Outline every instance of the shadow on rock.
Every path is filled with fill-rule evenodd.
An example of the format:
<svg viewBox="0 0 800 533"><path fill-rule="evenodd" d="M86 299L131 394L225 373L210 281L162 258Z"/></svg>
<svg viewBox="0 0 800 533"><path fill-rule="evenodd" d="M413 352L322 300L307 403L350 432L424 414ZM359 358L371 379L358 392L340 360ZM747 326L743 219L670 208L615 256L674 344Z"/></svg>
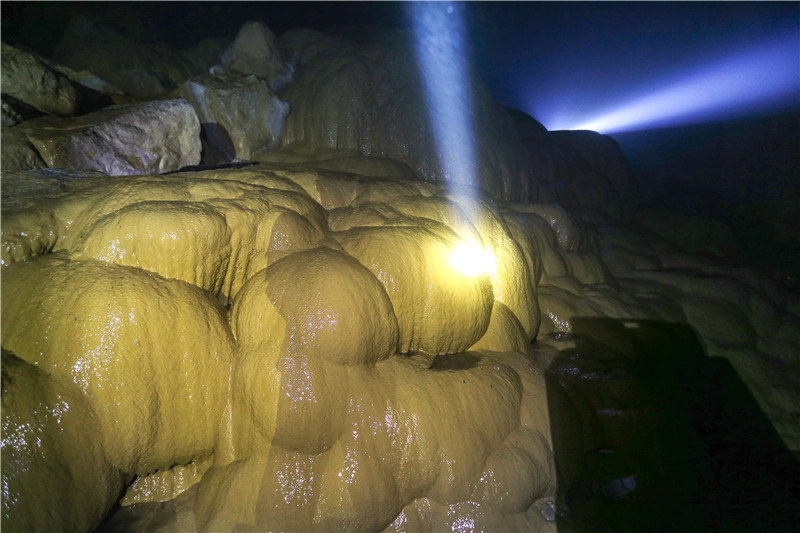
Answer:
<svg viewBox="0 0 800 533"><path fill-rule="evenodd" d="M547 368L548 388L559 387L566 390L581 414L581 423L595 434L584 456L583 468L566 492L566 505L556 518L560 531L726 531L791 531L800 521L800 467L727 359L706 356L694 329L686 325L649 320L576 317L572 319L573 333L554 333L541 339L542 343L558 348ZM554 432L553 441L556 458L572 448ZM550 405L551 427L559 426L559 410Z"/></svg>

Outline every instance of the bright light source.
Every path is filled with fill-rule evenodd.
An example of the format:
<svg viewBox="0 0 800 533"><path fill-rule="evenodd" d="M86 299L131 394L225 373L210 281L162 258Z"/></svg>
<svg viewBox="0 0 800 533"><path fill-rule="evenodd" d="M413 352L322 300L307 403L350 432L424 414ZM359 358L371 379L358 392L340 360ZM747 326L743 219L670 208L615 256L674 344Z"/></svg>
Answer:
<svg viewBox="0 0 800 533"><path fill-rule="evenodd" d="M491 273L495 269L495 264L493 255L475 242L469 242L458 245L452 252L450 256L451 266L456 270L467 276L474 276Z"/></svg>
<svg viewBox="0 0 800 533"><path fill-rule="evenodd" d="M800 73L798 69L798 37L795 31L784 35L778 35L757 46L749 45L747 49L732 50L724 60L709 64L695 65L677 80L659 80L643 79L644 89L640 86L635 88L639 93L625 96L625 100L609 111L599 113L588 121L567 123L546 123L548 129L594 130L603 133L612 133L674 126L747 116L753 114L785 109L790 104L797 105L800 88Z"/></svg>

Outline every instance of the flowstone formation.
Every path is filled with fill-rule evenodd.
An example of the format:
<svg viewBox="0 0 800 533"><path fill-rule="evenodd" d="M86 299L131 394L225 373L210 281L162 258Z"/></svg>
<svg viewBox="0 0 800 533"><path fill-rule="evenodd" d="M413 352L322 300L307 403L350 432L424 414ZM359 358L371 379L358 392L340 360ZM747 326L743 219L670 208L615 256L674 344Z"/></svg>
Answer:
<svg viewBox="0 0 800 533"><path fill-rule="evenodd" d="M2 336L9 364L4 364L4 379L15 386L4 392L4 433L17 435L2 457L10 496L4 499L4 526L48 530L69 514L80 530L97 524L127 480L135 478L125 502L158 501L195 484L174 502L194 509L169 527L226 530L237 528L305 530L436 529L467 518L487 527L546 528L541 509L556 496L556 471L549 418L554 405L541 369L527 351L540 323L528 258L538 254L511 238L501 208L484 199L478 225L459 214L459 197L449 198L438 185L361 179L354 175L253 168L115 179L44 172L6 173L3 184L36 187L36 197L8 198L4 205ZM81 508L46 491L47 483L67 484L72 476L52 464L71 465L70 451L87 439L100 445L84 451L77 467L100 474L76 480L71 495L86 494ZM451 260L451 252L467 241L491 249L497 264L489 273L465 274ZM89 412L83 434L66 431L74 421L56 416L37 426L27 425L20 402L33 402L41 394L40 411ZM28 374L53 385L33 387ZM399 185L407 198L389 192Z"/></svg>
<svg viewBox="0 0 800 533"><path fill-rule="evenodd" d="M593 497L624 498L670 485L669 500L688 508L709 485L681 473L696 466L670 451L695 435L658 409L679 403L674 392L684 383L712 381L702 361L729 362L767 418L780 448L800 451L800 300L767 275L728 263L729 233L702 220L636 210L633 178L615 141L593 132L549 132L529 116L499 107L476 78L480 189L455 189L439 182L441 174L412 59L400 35L351 29L329 34L295 29L276 39L263 23L247 23L232 44L207 43L195 61L169 53L159 67L159 51L98 30L97 41L122 45L126 62L112 62L87 41L88 22L76 21L59 55L91 79L93 68L126 88L94 80L117 105L86 115L56 118L73 87L48 63L22 55L19 64L47 72L47 86L15 90L14 110L5 105L2 186L2 527L10 530L135 531L443 531L564 531L591 525L570 502ZM769 516L728 508L704 523L713 528L751 517L769 525ZM677 523L672 509L659 508L648 519L690 531L698 522ZM42 132L74 123L57 154ZM179 168L203 162L225 163L243 155L253 160L210 168ZM17 117L23 103L51 117ZM146 90L155 89L163 100L143 101ZM200 76L197 65L218 65ZM263 105L248 113L250 100Z"/></svg>
<svg viewBox="0 0 800 533"><path fill-rule="evenodd" d="M4 173L2 325L3 360L3 525L13 529L51 529L69 521L77 531L96 527L127 485L122 502L145 530L439 530L465 523L487 530L552 530L559 491L576 479L582 454L615 436L606 430L626 408L594 409L563 381L544 380L556 367L552 348L584 317L635 317L696 324L707 347L728 338L739 347L725 350L735 364L743 364L757 331L767 326L776 303L719 274L712 286L707 278L655 269L629 270L629 276L614 278L601 258L600 240L592 227L552 205L499 203L482 196L475 224L465 216L468 198L427 183L369 178L353 174L261 166L110 179L100 173L21 171ZM715 295L687 299L666 283L703 290L728 284L725 294L741 294L759 314L721 308ZM488 272L464 273L450 255L464 243L476 243L494 258Z"/></svg>

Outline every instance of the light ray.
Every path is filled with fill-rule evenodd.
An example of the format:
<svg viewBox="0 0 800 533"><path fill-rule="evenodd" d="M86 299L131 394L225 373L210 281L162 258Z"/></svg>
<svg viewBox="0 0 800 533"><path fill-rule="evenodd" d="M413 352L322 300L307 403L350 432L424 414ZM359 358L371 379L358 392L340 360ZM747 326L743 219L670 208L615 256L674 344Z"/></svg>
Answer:
<svg viewBox="0 0 800 533"><path fill-rule="evenodd" d="M679 80L669 83L662 80L659 89L621 103L616 107L589 120L546 124L549 129L566 129L593 130L604 134L708 122L725 118L735 118L777 110L783 110L794 102L795 107L800 99L800 71L798 65L800 54L800 42L794 33L776 37L758 46L728 54L725 59L714 64L695 67Z"/></svg>
<svg viewBox="0 0 800 533"><path fill-rule="evenodd" d="M465 31L463 16L463 5L453 2L409 2L408 7L413 29L416 57L424 87L429 115L438 151L440 166L449 185L475 186L477 181L476 164L472 118L473 101L464 41Z"/></svg>

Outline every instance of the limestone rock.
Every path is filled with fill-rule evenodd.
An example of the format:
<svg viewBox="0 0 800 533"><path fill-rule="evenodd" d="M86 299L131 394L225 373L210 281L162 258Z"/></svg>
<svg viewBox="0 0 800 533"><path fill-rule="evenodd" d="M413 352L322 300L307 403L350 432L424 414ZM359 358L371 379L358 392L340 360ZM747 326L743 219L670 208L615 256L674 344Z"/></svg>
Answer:
<svg viewBox="0 0 800 533"><path fill-rule="evenodd" d="M202 40L197 44L191 48L180 51L181 55L194 66L195 71L199 73L206 73L213 67L221 63L223 54L231 46L231 39L217 38L208 38Z"/></svg>
<svg viewBox="0 0 800 533"><path fill-rule="evenodd" d="M222 66L246 75L254 75L268 82L273 89L277 91L286 83L291 72L285 64L282 58L275 35L263 22L249 21L242 26L232 44L223 54L221 60Z"/></svg>
<svg viewBox="0 0 800 533"><path fill-rule="evenodd" d="M76 90L67 78L51 69L32 55L2 42L2 92L30 105L45 113L60 116L69 116L75 114L77 98Z"/></svg>
<svg viewBox="0 0 800 533"><path fill-rule="evenodd" d="M550 189L557 187L558 182L563 182L569 170L566 158L549 140L546 128L534 118L522 111L510 108L505 109L512 122L529 157L536 187ZM548 197L547 194L554 194L556 190L536 190L532 198L541 203L556 203L553 196Z"/></svg>
<svg viewBox="0 0 800 533"><path fill-rule="evenodd" d="M539 216L549 224L555 233L559 248L565 251L588 252L595 252L599 251L596 232L592 226L586 223L576 216L572 215L559 205L528 204L514 206L515 211L533 213Z"/></svg>
<svg viewBox="0 0 800 533"><path fill-rule="evenodd" d="M419 219L418 226L387 228L356 227L335 236L345 250L370 269L383 284L395 310L399 327L401 352L420 351L433 355L452 353L466 350L483 336L488 328L493 299L493 293L489 275L484 272L474 276L458 270L459 266L452 264L450 257L454 248L464 242L457 234L445 226L429 220ZM420 279L407 274L413 271L425 272L425 282L420 283ZM420 303L425 310L421 312Z"/></svg>
<svg viewBox="0 0 800 533"><path fill-rule="evenodd" d="M291 168L298 169L320 169L334 171L338 173L356 174L374 181L384 178L392 179L384 183L394 183L394 180L406 180L413 182L422 183L419 176L406 164L394 159L364 156L357 151L327 149L298 152L286 149L273 149L259 152L253 159L272 167L286 170Z"/></svg>
<svg viewBox="0 0 800 533"><path fill-rule="evenodd" d="M74 82L104 94L114 96L126 94L122 90L105 80L99 77L94 73L85 70L81 71L77 71L65 66L49 60L43 60L53 69L63 74Z"/></svg>
<svg viewBox="0 0 800 533"><path fill-rule="evenodd" d="M277 262L251 278L232 305L231 318L238 343L245 345L274 344L285 337L292 343L284 348L293 350L301 349L307 354L341 365L371 364L394 355L398 348L397 320L388 296L377 278L365 267L344 253L323 247L293 254ZM271 315L279 315L278 324L286 329L273 338L266 334L264 319ZM318 326L311 335L301 326L316 321ZM265 305L275 309L262 309ZM371 313L364 313L364 309L370 309Z"/></svg>
<svg viewBox="0 0 800 533"><path fill-rule="evenodd" d="M63 253L53 253L9 266L3 271L3 344L22 359L39 367L59 382L74 384L97 416L97 432L105 440L103 449L110 463L126 476L141 475L208 456L215 446L219 417L224 407L232 345L231 331L219 302L196 286L138 269L95 260L72 261ZM84 333L96 326L96 335ZM124 431L120 421L127 419ZM114 340L107 337L114 330Z"/></svg>
<svg viewBox="0 0 800 533"><path fill-rule="evenodd" d="M44 114L37 109L8 95L2 94L2 126L7 127L16 125L28 119L38 117Z"/></svg>
<svg viewBox="0 0 800 533"><path fill-rule="evenodd" d="M557 131L548 133L548 140L565 155L571 171L570 175L566 176L572 194L577 197L580 207L596 211L609 212L615 216L630 215L624 211L636 203L636 184L629 166L615 140L609 136L590 131Z"/></svg>
<svg viewBox="0 0 800 533"><path fill-rule="evenodd" d="M44 113L59 116L69 116L100 108L111 103L110 99L86 87L75 84L66 76L52 68L32 54L6 44L2 42L2 93L28 105Z"/></svg>
<svg viewBox="0 0 800 533"><path fill-rule="evenodd" d="M219 72L213 75L202 76L185 82L181 89L181 95L192 103L200 120L204 142L203 163L227 162L236 159L250 159L254 153L277 145L283 133L285 119L290 107L273 94L268 83L252 75L246 76Z"/></svg>
<svg viewBox="0 0 800 533"><path fill-rule="evenodd" d="M159 97L166 92L170 85L165 86L159 76L143 68L134 68L110 72L105 75L110 82L115 86L122 87L125 93L134 97L144 99L151 99Z"/></svg>
<svg viewBox="0 0 800 533"><path fill-rule="evenodd" d="M507 353L445 353L470 347L488 328L493 280L486 275L470 278L448 267L448 251L460 238L446 226L431 219L411 227L355 228L341 239L360 252L360 261L333 240L304 252L327 231L324 210L287 176L312 175L317 182L327 181L322 173L241 169L158 176L129 176L110 181L98 175L46 176L44 172L12 172L4 203L3 244L18 261L3 264L3 342L62 381L78 383L103 428L102 449L119 469L143 475L207 457L212 427L220 429L214 464L207 473L190 476L199 485L186 493L200 527L219 530L247 521L259 529L306 529L316 512L325 530L356 523L360 529L381 530L423 493L435 501L476 501L492 513L519 513L535 499L553 494L555 480L543 380L524 356ZM277 492L252 490L268 480L282 479L290 468L321 481L307 489L319 495L320 509L300 508ZM403 310L405 335L436 356L421 354L398 355L396 310ZM511 311L498 316L491 348L502 349L503 327L515 327L522 348L525 334ZM175 494L174 475L147 476L152 494ZM227 268L244 281L240 291L221 288L218 273ZM209 293L221 289L234 299L231 317ZM230 393L232 410L223 414L220 409L223 390ZM412 183L395 183L395 191L429 190ZM497 490L483 490L480 478L490 475ZM31 499L30 517L41 511L42 503ZM50 237L53 242L25 245L20 239L42 240ZM233 498L232 485L251 496ZM514 498L502 496L514 487L522 487ZM227 320L235 323L236 338L232 341ZM265 515L257 512L262 504L273 510ZM56 519L65 506L52 506ZM69 292L56 306L54 296ZM195 390L200 381L214 384Z"/></svg>
<svg viewBox="0 0 800 533"><path fill-rule="evenodd" d="M199 121L190 104L183 99L108 107L100 111L72 119L60 119L53 117L44 117L27 122L17 127L25 133L49 167L85 169L95 169L112 176L166 172L199 163L201 153Z"/></svg>
<svg viewBox="0 0 800 533"><path fill-rule="evenodd" d="M672 351L672 332L649 345L649 324L698 335L696 346L731 362L790 450L798 448L798 370L800 302L755 271L691 258L647 228L587 222L556 206L523 206L459 195L441 185L274 163L151 176L109 177L99 173L46 169L4 172L2 192L2 340L32 370L48 371L39 383L72 389L101 427L96 443L63 453L51 437L71 432L62 442L84 444L86 436L52 417L54 400L38 386L17 387L11 409L3 394L3 417L14 415L11 428L33 427L53 453L39 463L57 472L76 467L76 497L65 490L40 499L41 478L19 503L24 523L46 514L48 525L77 520L88 529L110 506L104 464L146 480L131 493L140 503L168 498L195 484L169 502L128 506L126 516L153 530L444 530L471 524L482 530L553 531L540 512L577 478L580 458L600 444L631 445L630 457L643 461L663 443L652 430L650 410L642 408L636 384L624 376L628 355ZM468 275L451 253L469 239L495 255L493 271ZM3 450L3 478L26 476ZM575 339L589 334L602 343L590 351ZM618 334L639 329L639 338Z"/></svg>
<svg viewBox="0 0 800 533"><path fill-rule="evenodd" d="M427 105L416 62L404 36L399 34L368 34L352 39L305 30L292 30L282 35L279 41L282 53L296 66L294 77L281 96L291 107L282 146L296 151L332 148L358 151L360 155L395 159L408 165L425 180L445 181L445 171L440 165L437 144L427 111ZM497 198L529 200L531 173L523 149L509 116L494 100L476 76L470 76L470 85L473 95L473 121L476 156L477 184Z"/></svg>
<svg viewBox="0 0 800 533"><path fill-rule="evenodd" d="M2 151L0 158L0 163L3 171L24 169L39 168L47 166L27 138L23 132L16 128L12 128L2 127L2 139L0 143L0 148Z"/></svg>
<svg viewBox="0 0 800 533"><path fill-rule="evenodd" d="M190 488L198 482L211 465L211 459L203 461L193 462L186 465L177 465L169 470L159 471L149 475L136 478L131 484L119 503L122 507L148 502L159 502L168 501L173 499Z"/></svg>
<svg viewBox="0 0 800 533"><path fill-rule="evenodd" d="M533 177L531 199L539 203L559 204L575 214L587 215L601 213L616 219L634 214L630 206L636 205L636 188L631 171L618 145L611 137L588 131L564 131L548 132L538 121L519 110L507 109L528 156Z"/></svg>
<svg viewBox="0 0 800 533"><path fill-rule="evenodd" d="M87 70L122 89L127 94L146 99L158 97L166 90L175 88L191 76L203 73L198 70L195 62L189 60L179 52L163 44L148 44L138 43L81 15L75 15L70 21L61 43L54 50L55 60L77 71Z"/></svg>

